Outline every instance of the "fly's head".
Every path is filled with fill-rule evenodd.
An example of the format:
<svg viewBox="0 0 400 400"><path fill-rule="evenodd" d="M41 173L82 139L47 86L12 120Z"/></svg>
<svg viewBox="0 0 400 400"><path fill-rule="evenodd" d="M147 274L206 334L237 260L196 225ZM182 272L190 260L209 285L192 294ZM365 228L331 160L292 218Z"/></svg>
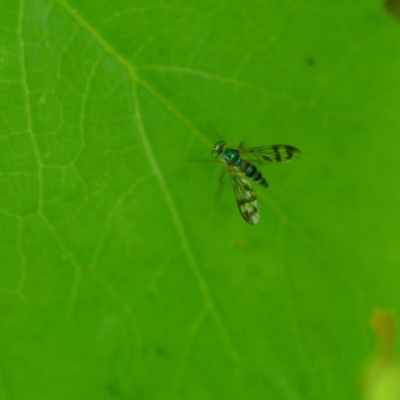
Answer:
<svg viewBox="0 0 400 400"><path fill-rule="evenodd" d="M212 156L215 158L219 158L224 151L224 148L226 143L223 141L218 141L214 146L212 150Z"/></svg>

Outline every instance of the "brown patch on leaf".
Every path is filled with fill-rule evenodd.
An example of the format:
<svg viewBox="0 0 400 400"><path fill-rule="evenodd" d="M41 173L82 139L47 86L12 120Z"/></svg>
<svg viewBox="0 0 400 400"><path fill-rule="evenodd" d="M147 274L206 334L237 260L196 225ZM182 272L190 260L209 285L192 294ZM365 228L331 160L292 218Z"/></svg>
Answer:
<svg viewBox="0 0 400 400"><path fill-rule="evenodd" d="M368 400L396 400L400 399L400 364L396 352L396 319L395 314L391 311L378 309L373 312L371 320L371 328L376 337L376 349L364 370L362 384L363 399Z"/></svg>
<svg viewBox="0 0 400 400"><path fill-rule="evenodd" d="M385 0L384 4L386 11L390 14L399 22L400 22L400 0Z"/></svg>

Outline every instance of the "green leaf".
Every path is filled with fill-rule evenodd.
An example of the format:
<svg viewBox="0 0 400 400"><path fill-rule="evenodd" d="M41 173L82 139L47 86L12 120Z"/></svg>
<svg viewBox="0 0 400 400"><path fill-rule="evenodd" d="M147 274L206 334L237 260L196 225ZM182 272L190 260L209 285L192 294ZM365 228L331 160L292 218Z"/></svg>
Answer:
<svg viewBox="0 0 400 400"><path fill-rule="evenodd" d="M399 150L400 146L400 26L379 1L338 2L182 1L4 0L0 5L0 309L1 399L347 399L359 397L360 375L374 346L368 320L375 306L400 312ZM261 221L255 227L245 223L238 212L227 176L221 197L216 200L223 164L209 163L212 145L223 137L233 147L243 140L248 147L284 143L300 147L303 157L292 164L259 166L271 187L254 187L260 199Z"/></svg>

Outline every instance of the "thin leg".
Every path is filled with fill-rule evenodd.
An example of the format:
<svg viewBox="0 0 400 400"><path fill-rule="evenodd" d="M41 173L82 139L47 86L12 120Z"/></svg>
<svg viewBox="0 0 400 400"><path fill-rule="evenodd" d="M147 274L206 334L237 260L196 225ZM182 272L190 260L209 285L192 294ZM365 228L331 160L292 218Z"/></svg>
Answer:
<svg viewBox="0 0 400 400"><path fill-rule="evenodd" d="M215 200L217 202L218 202L222 193L223 187L223 179L227 171L227 168L226 168L221 175L219 179L219 184L220 182L218 189L216 193Z"/></svg>
<svg viewBox="0 0 400 400"><path fill-rule="evenodd" d="M222 184L223 180L223 179L228 169L227 167L222 173L219 179L219 180Z"/></svg>
<svg viewBox="0 0 400 400"><path fill-rule="evenodd" d="M212 163L219 163L220 165L221 161L219 160L214 160L198 159L187 159L184 161L189 162L195 162Z"/></svg>
<svg viewBox="0 0 400 400"><path fill-rule="evenodd" d="M208 124L209 128L211 128L212 131L217 140L221 140L222 138L220 136L219 132L217 132L217 131L211 123Z"/></svg>

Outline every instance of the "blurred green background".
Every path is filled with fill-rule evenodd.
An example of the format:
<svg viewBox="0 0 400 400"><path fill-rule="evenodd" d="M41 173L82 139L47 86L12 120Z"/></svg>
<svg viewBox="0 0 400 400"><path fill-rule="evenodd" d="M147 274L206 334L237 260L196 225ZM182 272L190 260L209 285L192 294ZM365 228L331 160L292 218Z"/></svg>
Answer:
<svg viewBox="0 0 400 400"><path fill-rule="evenodd" d="M0 399L275 399L358 399L361 373L376 344L368 323L376 306L399 313L400 253L399 207L400 201L400 23L380 1L322 2L314 1L106 0L2 0L0 8ZM260 198L261 220L255 227L245 223L238 212L227 176L219 202L215 199L224 165L210 162L212 144L223 137L233 147L243 140L248 147L287 142L302 149L303 158L291 164L261 166L270 188L255 187Z"/></svg>

